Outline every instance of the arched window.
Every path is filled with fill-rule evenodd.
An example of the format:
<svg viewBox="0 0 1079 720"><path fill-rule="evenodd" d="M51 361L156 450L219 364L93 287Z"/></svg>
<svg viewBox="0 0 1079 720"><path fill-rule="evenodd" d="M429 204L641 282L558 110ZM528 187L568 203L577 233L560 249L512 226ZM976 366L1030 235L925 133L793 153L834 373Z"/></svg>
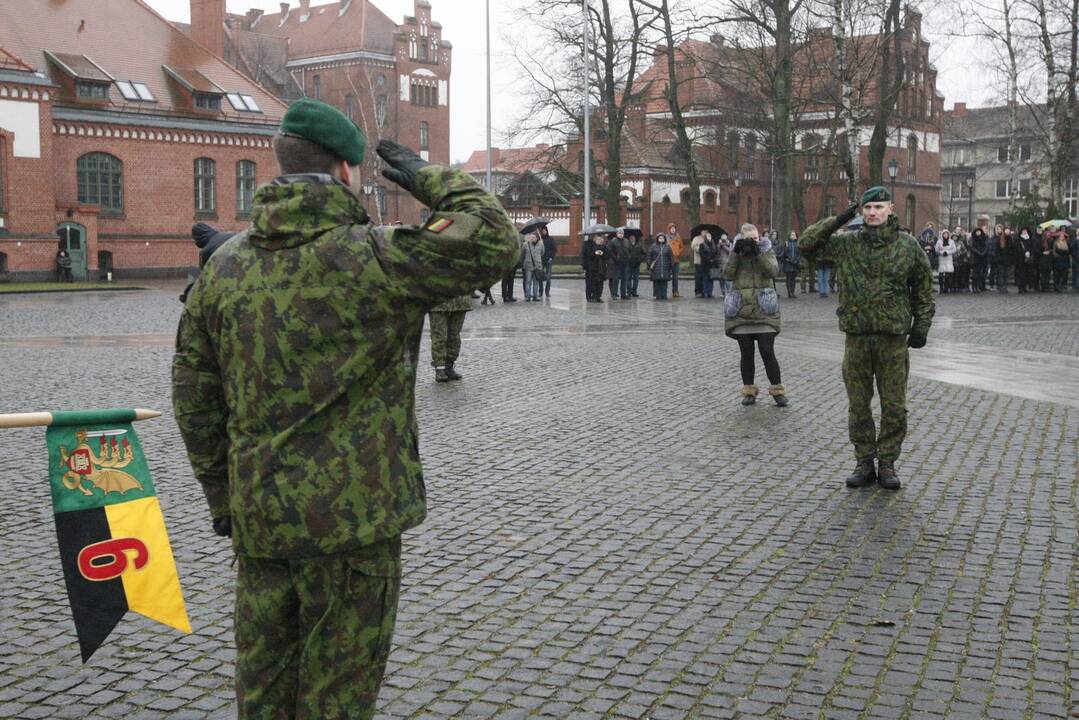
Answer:
<svg viewBox="0 0 1079 720"><path fill-rule="evenodd" d="M753 133L747 133L745 136L745 155L746 165L751 168L755 162L755 158L757 139Z"/></svg>
<svg viewBox="0 0 1079 720"><path fill-rule="evenodd" d="M244 216L251 214L253 202L253 197L256 186L256 163L248 160L242 160L237 163L236 170L236 191L237 215Z"/></svg>
<svg viewBox="0 0 1079 720"><path fill-rule="evenodd" d="M349 120L354 120L354 113L355 95L350 92L346 94L346 104L345 113Z"/></svg>
<svg viewBox="0 0 1079 720"><path fill-rule="evenodd" d="M680 192L680 202L684 208L690 204L691 193L687 187Z"/></svg>
<svg viewBox="0 0 1079 720"><path fill-rule="evenodd" d="M669 208L671 204L670 196L666 195L665 194L662 200L662 204L664 208Z"/></svg>
<svg viewBox="0 0 1079 720"><path fill-rule="evenodd" d="M737 131L732 130L728 134L727 138L728 150L728 161L731 168L737 168L739 165L739 151L740 137Z"/></svg>
<svg viewBox="0 0 1079 720"><path fill-rule="evenodd" d="M100 205L102 209L102 215L120 215L123 211L122 163L118 158L106 153L94 152L79 157L77 161L77 187L78 199L80 203Z"/></svg>
<svg viewBox="0 0 1079 720"><path fill-rule="evenodd" d="M313 76L313 97L317 100L321 100L321 80L320 75L317 74Z"/></svg>
<svg viewBox="0 0 1079 720"><path fill-rule="evenodd" d="M746 212L747 218L746 222L751 223L753 222L753 199L750 195L747 199L747 208Z"/></svg>
<svg viewBox="0 0 1079 720"><path fill-rule="evenodd" d="M195 208L197 213L212 214L216 212L216 162L210 158L202 157L194 160L194 174Z"/></svg>
<svg viewBox="0 0 1079 720"><path fill-rule="evenodd" d="M425 121L420 121L420 132L419 149L422 151L429 151L429 123Z"/></svg>
<svg viewBox="0 0 1079 720"><path fill-rule="evenodd" d="M706 209L714 209L716 205L717 194L713 191L709 190L704 193L704 202Z"/></svg>
<svg viewBox="0 0 1079 720"><path fill-rule="evenodd" d="M917 201L913 194L908 194L906 198L905 221L905 227L909 230L913 230L916 226Z"/></svg>
<svg viewBox="0 0 1079 720"><path fill-rule="evenodd" d="M914 133L907 137L907 158L908 174L912 179L916 176L917 168L918 140Z"/></svg>
<svg viewBox="0 0 1079 720"><path fill-rule="evenodd" d="M730 193L728 200L728 208L731 213L736 213L738 208L738 199L736 193Z"/></svg>

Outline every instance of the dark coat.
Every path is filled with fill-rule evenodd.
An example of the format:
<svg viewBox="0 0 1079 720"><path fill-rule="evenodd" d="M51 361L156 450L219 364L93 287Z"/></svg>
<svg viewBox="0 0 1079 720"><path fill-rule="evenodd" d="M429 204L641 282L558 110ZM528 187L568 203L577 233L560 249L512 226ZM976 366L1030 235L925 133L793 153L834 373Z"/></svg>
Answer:
<svg viewBox="0 0 1079 720"><path fill-rule="evenodd" d="M782 257L777 254L777 258L780 263L780 268L782 272L798 272L801 267L801 254L797 240L788 240L785 245Z"/></svg>
<svg viewBox="0 0 1079 720"><path fill-rule="evenodd" d="M639 241L627 239L627 244L625 248L625 262L628 267L639 267L640 263L644 261L646 256L644 248Z"/></svg>
<svg viewBox="0 0 1079 720"><path fill-rule="evenodd" d="M606 278L608 250L607 246L598 244L590 237L583 243L581 257L582 267L586 272L594 278Z"/></svg>
<svg viewBox="0 0 1079 720"><path fill-rule="evenodd" d="M542 235L541 240L544 246L544 252L547 260L551 260L558 255L558 245L554 238L549 235Z"/></svg>
<svg viewBox="0 0 1079 720"><path fill-rule="evenodd" d="M1021 236L1017 238L1017 256L1021 264L1036 266L1041 253L1041 239L1032 234L1027 239L1023 239Z"/></svg>
<svg viewBox="0 0 1079 720"><path fill-rule="evenodd" d="M698 251L701 261L701 265L706 268L713 268L718 267L718 249L714 240L706 239L700 245Z"/></svg>
<svg viewBox="0 0 1079 720"><path fill-rule="evenodd" d="M652 245L649 254L649 260L650 278L654 281L666 281L671 279L673 270L674 258L673 253L668 243L662 243L657 242Z"/></svg>
<svg viewBox="0 0 1079 720"><path fill-rule="evenodd" d="M974 264L983 264L987 262L989 251L989 240L983 232L976 231L971 237L969 243L969 247L971 255L971 262Z"/></svg>

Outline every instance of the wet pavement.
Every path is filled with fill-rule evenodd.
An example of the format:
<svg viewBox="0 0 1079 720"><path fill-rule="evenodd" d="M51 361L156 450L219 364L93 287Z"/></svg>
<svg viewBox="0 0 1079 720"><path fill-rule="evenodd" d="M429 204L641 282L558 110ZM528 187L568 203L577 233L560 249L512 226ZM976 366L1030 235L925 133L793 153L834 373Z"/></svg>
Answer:
<svg viewBox="0 0 1079 720"><path fill-rule="evenodd" d="M1079 295L945 296L927 348L912 352L910 431L900 465L902 491L847 491L841 480L851 466L834 298L783 301L784 327L776 345L792 407L740 407L737 346L723 335L719 300L585 302L579 281L558 281L550 301L476 308L466 322L461 384L438 385L421 369L416 396L430 503L429 519L405 538L405 574L400 615L379 717L739 718L1062 718L1079 711L1077 516L1079 503ZM7 431L0 440L7 459L0 474L0 718L213 718L230 716L232 568L229 547L211 534L200 490L192 480L168 406L168 372L180 284L156 283L145 293L0 296L0 412L138 404L167 411L139 428L165 511L195 633L186 637L130 614L85 668L80 664L58 562L45 473L43 431Z"/></svg>

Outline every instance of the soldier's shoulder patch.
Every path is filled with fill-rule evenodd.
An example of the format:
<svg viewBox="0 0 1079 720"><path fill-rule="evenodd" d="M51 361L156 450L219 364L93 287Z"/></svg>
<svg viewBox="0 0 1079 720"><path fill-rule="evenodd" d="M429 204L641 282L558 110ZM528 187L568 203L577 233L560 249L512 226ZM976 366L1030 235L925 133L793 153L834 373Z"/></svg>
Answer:
<svg viewBox="0 0 1079 720"><path fill-rule="evenodd" d="M439 218L431 221L426 227L427 231L437 234L442 232L453 225L454 221L447 218Z"/></svg>

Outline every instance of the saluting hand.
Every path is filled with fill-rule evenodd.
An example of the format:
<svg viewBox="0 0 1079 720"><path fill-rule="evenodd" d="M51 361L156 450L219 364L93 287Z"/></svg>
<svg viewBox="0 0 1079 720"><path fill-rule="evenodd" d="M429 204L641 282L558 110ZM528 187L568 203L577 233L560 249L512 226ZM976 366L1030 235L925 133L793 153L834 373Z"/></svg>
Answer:
<svg viewBox="0 0 1079 720"><path fill-rule="evenodd" d="M413 192L415 176L422 169L430 164L408 147L391 140L381 140L376 149L377 154L390 166L382 169L382 175L409 192Z"/></svg>

